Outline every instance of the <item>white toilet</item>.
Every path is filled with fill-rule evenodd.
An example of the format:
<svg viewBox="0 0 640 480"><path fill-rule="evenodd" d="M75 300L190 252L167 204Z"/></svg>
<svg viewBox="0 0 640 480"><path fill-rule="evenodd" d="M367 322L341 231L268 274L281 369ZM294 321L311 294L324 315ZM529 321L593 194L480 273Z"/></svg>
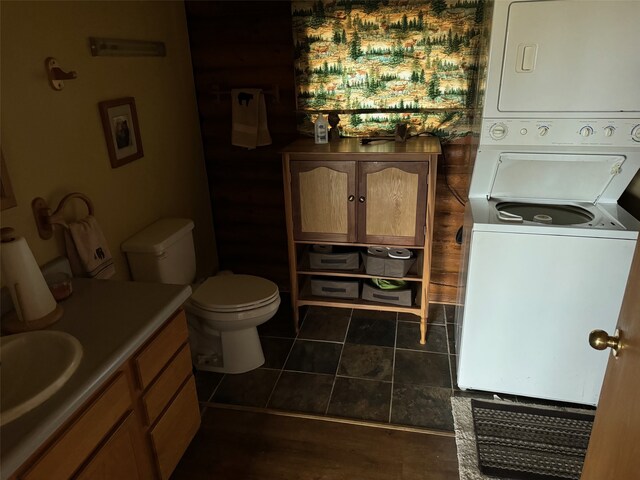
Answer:
<svg viewBox="0 0 640 480"><path fill-rule="evenodd" d="M196 369L226 373L243 373L259 367L264 363L264 357L256 327L273 317L281 303L277 285L269 280L249 275L221 275L207 278L204 282L192 286L194 292L185 305L189 327L189 337L193 363ZM194 279L196 271L192 232L194 224L191 220L173 218L158 220L124 242L120 247L127 257L132 277L136 281L142 281L189 285Z"/></svg>

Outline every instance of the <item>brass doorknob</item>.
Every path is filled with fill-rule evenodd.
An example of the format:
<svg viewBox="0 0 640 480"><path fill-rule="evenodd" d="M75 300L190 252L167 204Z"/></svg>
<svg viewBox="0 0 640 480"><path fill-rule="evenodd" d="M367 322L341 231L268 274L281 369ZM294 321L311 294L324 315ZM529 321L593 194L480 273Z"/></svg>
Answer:
<svg viewBox="0 0 640 480"><path fill-rule="evenodd" d="M617 328L613 336L609 336L606 331L600 330L593 330L589 335L589 343L591 347L597 350L603 350L607 348L611 348L613 356L617 356L621 347L620 336L620 332Z"/></svg>

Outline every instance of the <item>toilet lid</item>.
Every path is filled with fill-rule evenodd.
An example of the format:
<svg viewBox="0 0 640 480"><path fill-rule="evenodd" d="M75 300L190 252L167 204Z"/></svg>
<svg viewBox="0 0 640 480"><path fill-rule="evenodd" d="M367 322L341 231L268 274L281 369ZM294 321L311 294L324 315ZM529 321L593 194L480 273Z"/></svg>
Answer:
<svg viewBox="0 0 640 480"><path fill-rule="evenodd" d="M248 275L222 275L208 278L191 296L191 302L203 310L215 312L246 310L259 307L274 301L279 294L277 285L270 281L259 277Z"/></svg>

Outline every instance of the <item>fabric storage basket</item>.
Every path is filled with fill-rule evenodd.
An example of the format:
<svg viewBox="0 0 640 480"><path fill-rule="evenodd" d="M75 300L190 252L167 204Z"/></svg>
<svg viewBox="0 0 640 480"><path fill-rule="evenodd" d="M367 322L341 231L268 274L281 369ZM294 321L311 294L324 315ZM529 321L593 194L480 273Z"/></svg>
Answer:
<svg viewBox="0 0 640 480"><path fill-rule="evenodd" d="M311 250L309 251L310 265L310 269L331 270L357 270L360 265L358 252L342 252L322 253Z"/></svg>
<svg viewBox="0 0 640 480"><path fill-rule="evenodd" d="M359 281L351 279L336 279L324 277L313 277L310 279L312 295L317 296L351 299L357 299L359 296Z"/></svg>
<svg viewBox="0 0 640 480"><path fill-rule="evenodd" d="M398 289L391 289L387 290L378 288L368 283L363 283L362 292L362 299L371 301L391 304L403 306L412 306L412 289L409 287Z"/></svg>
<svg viewBox="0 0 640 480"><path fill-rule="evenodd" d="M366 273L370 275L393 277L404 277L415 262L415 256L408 259L398 259L371 255L365 252L361 252L362 257Z"/></svg>

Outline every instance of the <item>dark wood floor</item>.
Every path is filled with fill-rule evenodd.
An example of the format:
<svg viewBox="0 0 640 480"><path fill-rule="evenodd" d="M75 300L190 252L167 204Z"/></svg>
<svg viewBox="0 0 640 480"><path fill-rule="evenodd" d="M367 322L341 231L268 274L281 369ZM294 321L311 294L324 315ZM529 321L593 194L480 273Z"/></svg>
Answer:
<svg viewBox="0 0 640 480"><path fill-rule="evenodd" d="M212 407L207 407L203 415L202 426L173 474L172 479L259 480L294 480L298 479L329 480L392 480L453 480L458 478L455 438L450 435L441 435L329 421L325 419L302 418L268 413Z"/></svg>

